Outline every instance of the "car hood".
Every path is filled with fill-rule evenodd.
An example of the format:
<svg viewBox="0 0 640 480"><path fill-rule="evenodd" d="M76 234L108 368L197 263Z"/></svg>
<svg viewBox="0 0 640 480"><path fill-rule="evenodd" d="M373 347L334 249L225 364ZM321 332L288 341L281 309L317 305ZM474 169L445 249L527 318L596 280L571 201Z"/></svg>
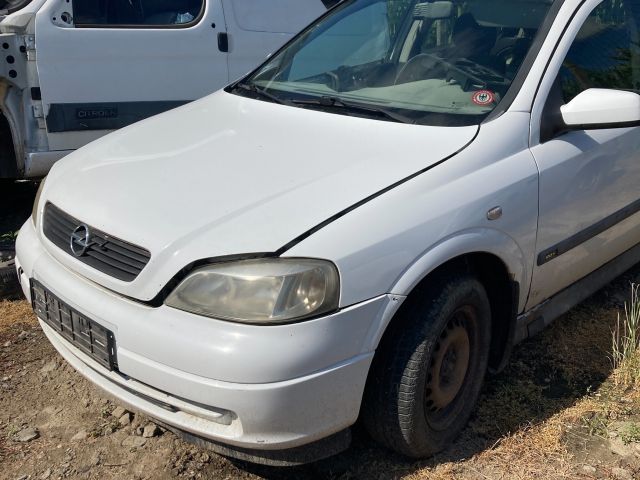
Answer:
<svg viewBox="0 0 640 480"><path fill-rule="evenodd" d="M287 106L246 98L221 91L205 98L113 133L69 155L52 169L42 197L86 224L149 250L151 261L133 282L119 281L91 268L49 243L47 248L63 263L87 277L111 289L141 300L152 299L178 271L197 260L238 254L276 251L298 236L340 212L405 178L459 151L472 141L479 127L437 127L410 125L334 114ZM392 213L381 211L381 218Z"/></svg>

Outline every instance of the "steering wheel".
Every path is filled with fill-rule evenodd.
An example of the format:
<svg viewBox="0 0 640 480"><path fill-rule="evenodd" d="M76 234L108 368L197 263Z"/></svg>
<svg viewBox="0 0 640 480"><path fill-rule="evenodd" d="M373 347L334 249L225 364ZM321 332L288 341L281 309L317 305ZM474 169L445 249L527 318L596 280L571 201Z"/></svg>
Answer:
<svg viewBox="0 0 640 480"><path fill-rule="evenodd" d="M400 70L396 76L394 83L394 85L425 79L424 73L435 66L439 64L445 67L445 73L449 67L454 66L438 56L426 53L421 53L411 58Z"/></svg>
<svg viewBox="0 0 640 480"><path fill-rule="evenodd" d="M476 73L464 67L464 62L475 66L486 71L490 71L493 76L505 77L497 72L470 60L464 59L454 63L431 54L423 53L417 55L409 60L397 74L394 84L404 83L429 78L437 78L437 75L425 76L424 72L436 64L441 64L444 69L445 78L462 78L466 80L463 83L463 91L468 89L467 83L472 83L473 85L486 87L487 80L479 77Z"/></svg>

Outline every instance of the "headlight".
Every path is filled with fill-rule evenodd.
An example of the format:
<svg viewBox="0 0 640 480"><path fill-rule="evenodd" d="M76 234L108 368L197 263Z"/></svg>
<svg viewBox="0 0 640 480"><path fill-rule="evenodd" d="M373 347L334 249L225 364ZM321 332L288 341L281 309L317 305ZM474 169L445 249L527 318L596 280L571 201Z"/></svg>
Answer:
<svg viewBox="0 0 640 480"><path fill-rule="evenodd" d="M210 265L196 270L180 283L165 301L167 306L210 317L248 323L274 324L311 317L337 309L339 300L339 275L334 264L328 261L312 259L299 259L268 258Z"/></svg>
<svg viewBox="0 0 640 480"><path fill-rule="evenodd" d="M39 211L38 207L41 194L44 187L45 183L47 177L44 177L41 181L35 197L34 202L32 209L32 220L35 228L37 228L38 221Z"/></svg>

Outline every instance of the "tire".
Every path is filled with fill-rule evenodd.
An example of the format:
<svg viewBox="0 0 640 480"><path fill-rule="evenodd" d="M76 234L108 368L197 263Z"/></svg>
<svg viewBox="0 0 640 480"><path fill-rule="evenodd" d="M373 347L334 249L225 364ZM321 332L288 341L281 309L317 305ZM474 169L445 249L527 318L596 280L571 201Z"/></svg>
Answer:
<svg viewBox="0 0 640 480"><path fill-rule="evenodd" d="M442 276L411 295L386 334L374 360L366 388L362 414L364 426L375 440L390 449L411 458L424 458L439 452L455 439L466 424L475 407L487 369L491 336L491 311L487 294L482 284L470 274Z"/></svg>

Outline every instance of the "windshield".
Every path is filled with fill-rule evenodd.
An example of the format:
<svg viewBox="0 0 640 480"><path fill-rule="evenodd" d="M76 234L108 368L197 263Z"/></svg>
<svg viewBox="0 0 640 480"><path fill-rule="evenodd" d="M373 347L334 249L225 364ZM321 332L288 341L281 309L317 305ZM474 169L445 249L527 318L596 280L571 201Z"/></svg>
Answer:
<svg viewBox="0 0 640 480"><path fill-rule="evenodd" d="M315 108L342 114L352 114L385 120L434 125L477 125L495 108L508 90L554 0L475 0L453 1L379 0L346 0L306 30L249 77L233 87L234 92L260 99L308 108Z"/></svg>

